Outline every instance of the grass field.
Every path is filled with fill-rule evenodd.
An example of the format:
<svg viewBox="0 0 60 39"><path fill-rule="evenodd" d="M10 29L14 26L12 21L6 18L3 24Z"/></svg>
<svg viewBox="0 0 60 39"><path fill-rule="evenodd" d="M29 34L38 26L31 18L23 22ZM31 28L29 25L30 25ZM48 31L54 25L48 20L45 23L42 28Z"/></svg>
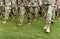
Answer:
<svg viewBox="0 0 60 39"><path fill-rule="evenodd" d="M8 20L8 23L4 24L1 24L2 20L1 16L0 19L0 39L60 39L60 21L56 19L54 20L54 24L51 25L51 32L50 33L46 33L43 29L44 25L44 21L39 19L38 18L36 22L33 22L33 20L32 20L32 24L30 25L27 24L25 20L24 21L24 26L20 27L17 27L17 25L19 22L18 23L17 19L18 21L17 16L14 21L11 21L11 19Z"/></svg>

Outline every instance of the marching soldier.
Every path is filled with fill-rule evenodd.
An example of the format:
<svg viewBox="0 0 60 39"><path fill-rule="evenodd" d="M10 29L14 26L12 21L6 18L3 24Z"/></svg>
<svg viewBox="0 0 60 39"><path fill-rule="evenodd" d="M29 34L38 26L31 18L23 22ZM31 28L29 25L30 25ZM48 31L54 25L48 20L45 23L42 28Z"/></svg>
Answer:
<svg viewBox="0 0 60 39"><path fill-rule="evenodd" d="M22 26L23 24L24 18L26 11L25 7L23 6L26 4L26 0L18 0L20 1L19 6L20 10L19 11L20 15L19 20L20 21L18 25L18 26Z"/></svg>
<svg viewBox="0 0 60 39"><path fill-rule="evenodd" d="M48 2L48 8L46 16L46 24L44 28L46 31L47 32L49 33L50 31L50 25L52 21L52 17L54 13L55 14L54 10L55 0L47 0Z"/></svg>
<svg viewBox="0 0 60 39"><path fill-rule="evenodd" d="M9 17L9 15L11 11L11 0L5 0L5 5L4 6L5 8L4 19L2 23L5 24L7 21Z"/></svg>

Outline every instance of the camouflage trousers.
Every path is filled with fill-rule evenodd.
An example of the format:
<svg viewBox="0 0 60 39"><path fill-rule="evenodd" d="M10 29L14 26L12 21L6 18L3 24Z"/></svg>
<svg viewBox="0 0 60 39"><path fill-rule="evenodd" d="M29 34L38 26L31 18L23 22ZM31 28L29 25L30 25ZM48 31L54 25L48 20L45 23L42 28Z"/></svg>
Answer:
<svg viewBox="0 0 60 39"><path fill-rule="evenodd" d="M46 16L46 23L51 23L55 17L55 8L51 5L49 5Z"/></svg>
<svg viewBox="0 0 60 39"><path fill-rule="evenodd" d="M32 16L34 20L35 19L37 18L38 8L39 7L30 7L27 13L28 13L28 21L31 22L31 21Z"/></svg>
<svg viewBox="0 0 60 39"><path fill-rule="evenodd" d="M11 6L8 10L6 6L4 14L4 20L8 20L10 12L11 12Z"/></svg>
<svg viewBox="0 0 60 39"><path fill-rule="evenodd" d="M58 17L60 17L60 10L58 10Z"/></svg>
<svg viewBox="0 0 60 39"><path fill-rule="evenodd" d="M41 7L38 7L39 9L38 8L38 13L40 17L43 17L44 15L43 9L45 8Z"/></svg>
<svg viewBox="0 0 60 39"><path fill-rule="evenodd" d="M0 7L0 16L1 14L4 19L4 13L3 15L4 11L4 7Z"/></svg>
<svg viewBox="0 0 60 39"><path fill-rule="evenodd" d="M17 14L15 14L16 11L14 6L12 9L11 7L11 11L9 15L9 16L13 17Z"/></svg>
<svg viewBox="0 0 60 39"><path fill-rule="evenodd" d="M60 16L60 4L58 7L57 14L59 18Z"/></svg>
<svg viewBox="0 0 60 39"><path fill-rule="evenodd" d="M55 11L54 6L50 5L49 4L47 11L46 16L45 20L46 19L45 23L45 27L44 28L46 31L47 32L49 33L50 31L50 24L53 23L53 20L55 16Z"/></svg>
<svg viewBox="0 0 60 39"><path fill-rule="evenodd" d="M24 6L20 6L20 10L19 14L20 12L19 20L21 24L23 24L25 13L26 11Z"/></svg>

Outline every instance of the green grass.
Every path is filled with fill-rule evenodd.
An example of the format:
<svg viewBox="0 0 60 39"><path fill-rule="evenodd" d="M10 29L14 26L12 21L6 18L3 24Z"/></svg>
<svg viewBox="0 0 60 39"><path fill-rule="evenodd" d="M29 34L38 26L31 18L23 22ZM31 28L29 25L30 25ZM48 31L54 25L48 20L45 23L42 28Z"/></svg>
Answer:
<svg viewBox="0 0 60 39"><path fill-rule="evenodd" d="M34 23L32 19L32 23L33 24L29 25L26 23L28 21L24 20L24 26L20 27L17 27L17 25L19 22L17 18L17 16L14 21L11 21L11 19L8 20L8 23L4 24L1 24L2 20L1 16L0 18L0 39L60 39L60 21L56 19L54 20L54 24L51 25L51 32L50 33L46 33L43 29L44 25L44 21L39 19L37 19L36 23L35 21Z"/></svg>

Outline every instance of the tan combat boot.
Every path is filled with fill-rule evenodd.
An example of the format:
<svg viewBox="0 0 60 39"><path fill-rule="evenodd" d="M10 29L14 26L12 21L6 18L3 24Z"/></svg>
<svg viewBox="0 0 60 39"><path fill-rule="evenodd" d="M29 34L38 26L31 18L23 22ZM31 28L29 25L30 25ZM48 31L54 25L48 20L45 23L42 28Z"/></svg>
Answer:
<svg viewBox="0 0 60 39"><path fill-rule="evenodd" d="M5 20L1 23L4 24L8 21L6 20Z"/></svg>
<svg viewBox="0 0 60 39"><path fill-rule="evenodd" d="M23 26L23 24L19 23L18 25L19 27Z"/></svg>
<svg viewBox="0 0 60 39"><path fill-rule="evenodd" d="M28 25L32 24L30 23L29 21Z"/></svg>
<svg viewBox="0 0 60 39"><path fill-rule="evenodd" d="M34 19L34 22L36 22L36 19Z"/></svg>
<svg viewBox="0 0 60 39"><path fill-rule="evenodd" d="M50 31L50 27L47 27L46 32L49 33Z"/></svg>
<svg viewBox="0 0 60 39"><path fill-rule="evenodd" d="M47 26L44 26L43 29L46 30L47 28Z"/></svg>
<svg viewBox="0 0 60 39"><path fill-rule="evenodd" d="M60 21L60 16L59 19Z"/></svg>

